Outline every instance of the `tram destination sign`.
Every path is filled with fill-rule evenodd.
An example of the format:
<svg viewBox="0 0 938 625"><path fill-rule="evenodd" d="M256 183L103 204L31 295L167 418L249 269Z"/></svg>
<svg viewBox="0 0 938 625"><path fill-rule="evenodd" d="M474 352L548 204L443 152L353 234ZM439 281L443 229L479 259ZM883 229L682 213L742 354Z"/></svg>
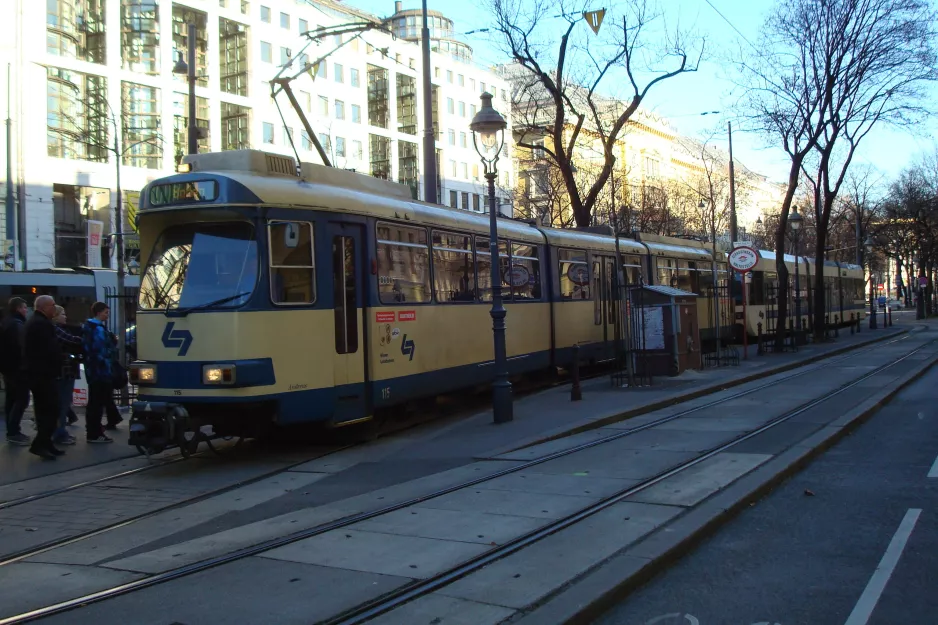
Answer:
<svg viewBox="0 0 938 625"><path fill-rule="evenodd" d="M742 246L734 249L728 256L728 261L731 267L737 271L743 273L748 272L754 268L758 261L758 254L755 249L747 246Z"/></svg>
<svg viewBox="0 0 938 625"><path fill-rule="evenodd" d="M208 202L216 200L218 196L218 187L217 182L210 180L200 180L202 181L178 182L152 185L149 190L149 199L150 205L155 207L176 204L187 204L197 202Z"/></svg>

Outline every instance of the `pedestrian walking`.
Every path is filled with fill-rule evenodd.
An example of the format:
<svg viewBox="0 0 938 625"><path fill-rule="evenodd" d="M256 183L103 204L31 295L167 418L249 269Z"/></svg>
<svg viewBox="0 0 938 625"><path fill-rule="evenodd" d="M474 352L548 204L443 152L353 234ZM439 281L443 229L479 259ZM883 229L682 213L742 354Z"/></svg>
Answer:
<svg viewBox="0 0 938 625"><path fill-rule="evenodd" d="M9 300L7 317L0 328L0 373L3 377L5 392L4 414L6 423L6 441L11 444L24 446L30 443L29 438L21 432L21 422L30 400L30 394L23 351L27 308L26 301L18 297L14 297Z"/></svg>
<svg viewBox="0 0 938 625"><path fill-rule="evenodd" d="M29 451L45 459L52 459L65 453L53 446L52 439L58 413L59 381L62 375L62 351L52 320L55 315L55 302L51 296L41 295L35 299L33 315L25 325L24 348L24 357L26 364L26 374L33 397L37 432Z"/></svg>
<svg viewBox="0 0 938 625"><path fill-rule="evenodd" d="M104 434L101 419L106 409L108 415L109 429L116 429L117 423L121 418L113 398L115 376L118 372L116 346L116 338L107 328L106 323L109 318L109 308L104 302L96 302L91 309L92 316L83 325L83 350L85 373L88 386L88 404L86 410L86 434L88 443L112 443L113 439Z"/></svg>
<svg viewBox="0 0 938 625"><path fill-rule="evenodd" d="M62 375L59 382L58 411L57 428L53 434L52 440L54 444L71 445L76 444L76 439L68 433L67 427L73 398L75 380L80 376L78 357L82 352L82 340L67 330L66 331L67 319L65 308L56 304L54 320L57 338L63 350Z"/></svg>

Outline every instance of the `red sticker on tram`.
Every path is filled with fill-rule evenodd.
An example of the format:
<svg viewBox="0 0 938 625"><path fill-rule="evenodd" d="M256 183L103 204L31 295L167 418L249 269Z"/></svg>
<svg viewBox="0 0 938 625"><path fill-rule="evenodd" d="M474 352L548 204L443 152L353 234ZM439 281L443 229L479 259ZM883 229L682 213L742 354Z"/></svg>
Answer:
<svg viewBox="0 0 938 625"><path fill-rule="evenodd" d="M402 311L398 312L398 318L397 316L398 321L402 322L407 321L416 321L416 311L410 310L412 311Z"/></svg>
<svg viewBox="0 0 938 625"><path fill-rule="evenodd" d="M389 323L395 321L395 313L392 311L388 312L376 312L376 322L381 323Z"/></svg>

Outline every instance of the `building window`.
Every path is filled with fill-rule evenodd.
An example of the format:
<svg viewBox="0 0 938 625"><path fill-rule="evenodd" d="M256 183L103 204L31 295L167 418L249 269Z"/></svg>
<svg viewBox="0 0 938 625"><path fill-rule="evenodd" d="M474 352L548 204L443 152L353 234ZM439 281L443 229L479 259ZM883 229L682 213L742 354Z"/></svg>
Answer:
<svg viewBox="0 0 938 625"><path fill-rule="evenodd" d="M314 69L315 77L325 79L327 78L327 65L325 61L321 61L314 65Z"/></svg>
<svg viewBox="0 0 938 625"><path fill-rule="evenodd" d="M435 140L439 142L442 138L442 132L439 121L439 90L437 86L431 86L431 106L432 126L434 130ZM439 192L436 197L440 197Z"/></svg>
<svg viewBox="0 0 938 625"><path fill-rule="evenodd" d="M475 179L479 179L479 168L478 164L473 164L472 167L472 178Z"/></svg>
<svg viewBox="0 0 938 625"><path fill-rule="evenodd" d="M298 19L299 32L301 35L309 31L307 20L303 19Z"/></svg>
<svg viewBox="0 0 938 625"><path fill-rule="evenodd" d="M357 140L352 140L352 158L359 161L363 159L363 146L361 141Z"/></svg>
<svg viewBox="0 0 938 625"><path fill-rule="evenodd" d="M121 7L121 52L123 69L153 75L160 74L159 11L156 0L123 0Z"/></svg>
<svg viewBox="0 0 938 625"><path fill-rule="evenodd" d="M464 75L460 74L459 74L457 78L458 78L458 86L463 87L465 86L465 82Z"/></svg>
<svg viewBox="0 0 938 625"><path fill-rule="evenodd" d="M460 147L465 148L467 148L467 134L464 132L460 132Z"/></svg>
<svg viewBox="0 0 938 625"><path fill-rule="evenodd" d="M341 137L336 137L335 148L335 153L336 157L346 157L346 142L345 138Z"/></svg>
<svg viewBox="0 0 938 625"><path fill-rule="evenodd" d="M469 201L469 193L467 192L462 192L461 194L462 208L466 210L469 210L470 206Z"/></svg>
<svg viewBox="0 0 938 625"><path fill-rule="evenodd" d="M180 163L184 155L188 153L188 94L173 92L173 101L174 154L176 166ZM207 98L196 97L196 125L199 130L198 146L200 152L210 152L209 129L209 107Z"/></svg>
<svg viewBox="0 0 938 625"><path fill-rule="evenodd" d="M334 63L334 78L335 82L340 83L344 83L344 66L338 63Z"/></svg>
<svg viewBox="0 0 938 625"><path fill-rule="evenodd" d="M323 150L328 154L331 150L331 143L329 135L325 133L318 133L318 139Z"/></svg>
<svg viewBox="0 0 938 625"><path fill-rule="evenodd" d="M47 52L52 55L101 64L106 63L106 31L104 3L96 0L46 0L47 24Z"/></svg>
<svg viewBox="0 0 938 625"><path fill-rule="evenodd" d="M447 111L449 115L455 114L455 103L453 99L454 98L447 98Z"/></svg>
<svg viewBox="0 0 938 625"><path fill-rule="evenodd" d="M416 143L405 141L399 141L398 146L399 157L398 164L398 182L406 185L410 188L413 199L418 199L418 151Z"/></svg>
<svg viewBox="0 0 938 625"><path fill-rule="evenodd" d="M485 93L486 91L486 84L485 82L481 82L480 85L480 91L481 93Z"/></svg>
<svg viewBox="0 0 938 625"><path fill-rule="evenodd" d="M468 167L467 163L461 163L460 165L461 177L464 179L468 179Z"/></svg>
<svg viewBox="0 0 938 625"><path fill-rule="evenodd" d="M271 21L271 13L270 8L265 6L260 6L261 22L270 23Z"/></svg>
<svg viewBox="0 0 938 625"><path fill-rule="evenodd" d="M263 134L263 142L266 144L274 144L274 128L273 123L263 122L262 128Z"/></svg>
<svg viewBox="0 0 938 625"><path fill-rule="evenodd" d="M307 54L303 53L298 56L299 66L304 72L309 66L309 58Z"/></svg>
<svg viewBox="0 0 938 625"><path fill-rule="evenodd" d="M477 112L477 108L476 105L472 104L470 106L470 118L474 118Z"/></svg>
<svg viewBox="0 0 938 625"><path fill-rule="evenodd" d="M281 28L286 29L290 29L290 18L289 14L281 12L280 15L280 24Z"/></svg>
<svg viewBox="0 0 938 625"><path fill-rule="evenodd" d="M449 193L450 195L450 207L454 208L458 208L458 192L451 189Z"/></svg>
<svg viewBox="0 0 938 625"><path fill-rule="evenodd" d="M350 68L350 85L356 88L360 86L359 70L355 68Z"/></svg>
<svg viewBox="0 0 938 625"><path fill-rule="evenodd" d="M250 10L250 4L249 0L241 0L240 5L240 10L242 15L248 15Z"/></svg>
<svg viewBox="0 0 938 625"><path fill-rule="evenodd" d="M221 127L222 150L235 150L246 149L250 147L250 109L242 106L221 101Z"/></svg>
<svg viewBox="0 0 938 625"><path fill-rule="evenodd" d="M470 90L474 92L476 88L476 80L471 78L470 79Z"/></svg>
<svg viewBox="0 0 938 625"><path fill-rule="evenodd" d="M173 5L172 14L173 46L177 54L181 55L184 60L188 58L188 38L187 33L189 24L196 24L196 39L195 46L197 86L207 87L209 83L207 60L207 14L201 11L186 8L179 5ZM178 82L186 83L188 79L186 75L172 74Z"/></svg>
<svg viewBox="0 0 938 625"><path fill-rule="evenodd" d="M376 66L368 65L367 73L368 81L367 95L368 99L368 116L370 125L381 128L388 128L389 118L388 70Z"/></svg>
<svg viewBox="0 0 938 625"><path fill-rule="evenodd" d="M440 78L441 74L441 71L439 67L434 67L434 78Z"/></svg>
<svg viewBox="0 0 938 625"><path fill-rule="evenodd" d="M292 145L293 129L285 125L282 129L282 139L284 145Z"/></svg>
<svg viewBox="0 0 938 625"><path fill-rule="evenodd" d="M354 123L361 123L361 115L360 106L356 104L351 104L351 121Z"/></svg>
<svg viewBox="0 0 938 625"><path fill-rule="evenodd" d="M449 162L450 176L451 178L455 179L457 176L457 164L455 160L450 160Z"/></svg>
<svg viewBox="0 0 938 625"><path fill-rule="evenodd" d="M271 44L267 42L261 41L261 61L267 63L272 63L272 48Z"/></svg>
<svg viewBox="0 0 938 625"><path fill-rule="evenodd" d="M291 61L292 57L292 53L289 48L281 47L280 50L280 66L283 67L288 65Z"/></svg>
<svg viewBox="0 0 938 625"><path fill-rule="evenodd" d="M464 118L466 115L466 107L464 102L459 102L459 116Z"/></svg>
<svg viewBox="0 0 938 625"><path fill-rule="evenodd" d="M307 113L311 112L311 93L303 91L299 91L299 97L298 99L301 105Z"/></svg>
<svg viewBox="0 0 938 625"><path fill-rule="evenodd" d="M411 76L398 73L396 76L398 130L403 133L416 136L417 130L416 99L416 79Z"/></svg>
<svg viewBox="0 0 938 625"><path fill-rule="evenodd" d="M335 100L334 104L335 112L335 118L338 120L345 120L345 103L339 100Z"/></svg>
<svg viewBox="0 0 938 625"><path fill-rule="evenodd" d="M313 151L313 145L310 136L305 130L301 130L301 145L303 150L308 151Z"/></svg>
<svg viewBox="0 0 938 625"><path fill-rule="evenodd" d="M447 132L449 146L450 145L456 146L456 134L455 130L451 129L448 129L448 134Z"/></svg>
<svg viewBox="0 0 938 625"><path fill-rule="evenodd" d="M319 96L319 115L322 117L328 117L329 113L329 102L327 97L323 96Z"/></svg>
<svg viewBox="0 0 938 625"><path fill-rule="evenodd" d="M429 302L431 298L429 250L427 233L425 229L392 224L377 223L377 240L378 289L380 302L384 304Z"/></svg>
<svg viewBox="0 0 938 625"><path fill-rule="evenodd" d="M135 167L158 169L162 167L162 138L160 134L160 92L158 88L126 82L122 82L122 91L121 95L122 115L123 164Z"/></svg>
<svg viewBox="0 0 938 625"><path fill-rule="evenodd" d="M219 46L221 90L227 93L242 96L248 96L248 55L247 51L248 39L248 26L223 18L219 18Z"/></svg>
<svg viewBox="0 0 938 625"><path fill-rule="evenodd" d="M476 212L481 211L481 196L478 194L473 194L473 210L478 211Z"/></svg>
<svg viewBox="0 0 938 625"><path fill-rule="evenodd" d="M88 257L88 220L103 221L102 247L106 246L110 230L111 210L110 206L111 194L108 189L72 185L52 184L52 203L54 219L55 247L54 264L59 267L69 267L82 266L99 267L108 263L110 255L104 250L96 258Z"/></svg>
<svg viewBox="0 0 938 625"><path fill-rule="evenodd" d="M390 138L372 134L370 133L369 138L370 164L370 175L376 178L390 180Z"/></svg>
<svg viewBox="0 0 938 625"><path fill-rule="evenodd" d="M446 74L447 76L447 82L450 84L454 83L453 82L453 73L451 70L447 70Z"/></svg>
<svg viewBox="0 0 938 625"><path fill-rule="evenodd" d="M47 154L52 157L107 162L109 158L108 122L109 114L106 102L107 80L103 77L55 68L47 68Z"/></svg>

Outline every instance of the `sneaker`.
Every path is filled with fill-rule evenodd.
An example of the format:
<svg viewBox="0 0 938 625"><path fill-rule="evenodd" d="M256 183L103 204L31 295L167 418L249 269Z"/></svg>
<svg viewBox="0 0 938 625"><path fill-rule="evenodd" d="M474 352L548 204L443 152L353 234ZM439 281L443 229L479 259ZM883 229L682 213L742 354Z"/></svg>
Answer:
<svg viewBox="0 0 938 625"><path fill-rule="evenodd" d="M113 439L103 434L95 438L89 438L85 441L90 444L99 444L114 443Z"/></svg>
<svg viewBox="0 0 938 625"><path fill-rule="evenodd" d="M56 460L57 456L47 449L37 449L30 446L29 452L38 456L46 460Z"/></svg>
<svg viewBox="0 0 938 625"><path fill-rule="evenodd" d="M76 438L69 435L61 438L53 439L53 444L66 445L76 445Z"/></svg>
<svg viewBox="0 0 938 625"><path fill-rule="evenodd" d="M31 441L29 437L21 433L13 435L8 435L6 439L9 444L24 446L29 445Z"/></svg>

